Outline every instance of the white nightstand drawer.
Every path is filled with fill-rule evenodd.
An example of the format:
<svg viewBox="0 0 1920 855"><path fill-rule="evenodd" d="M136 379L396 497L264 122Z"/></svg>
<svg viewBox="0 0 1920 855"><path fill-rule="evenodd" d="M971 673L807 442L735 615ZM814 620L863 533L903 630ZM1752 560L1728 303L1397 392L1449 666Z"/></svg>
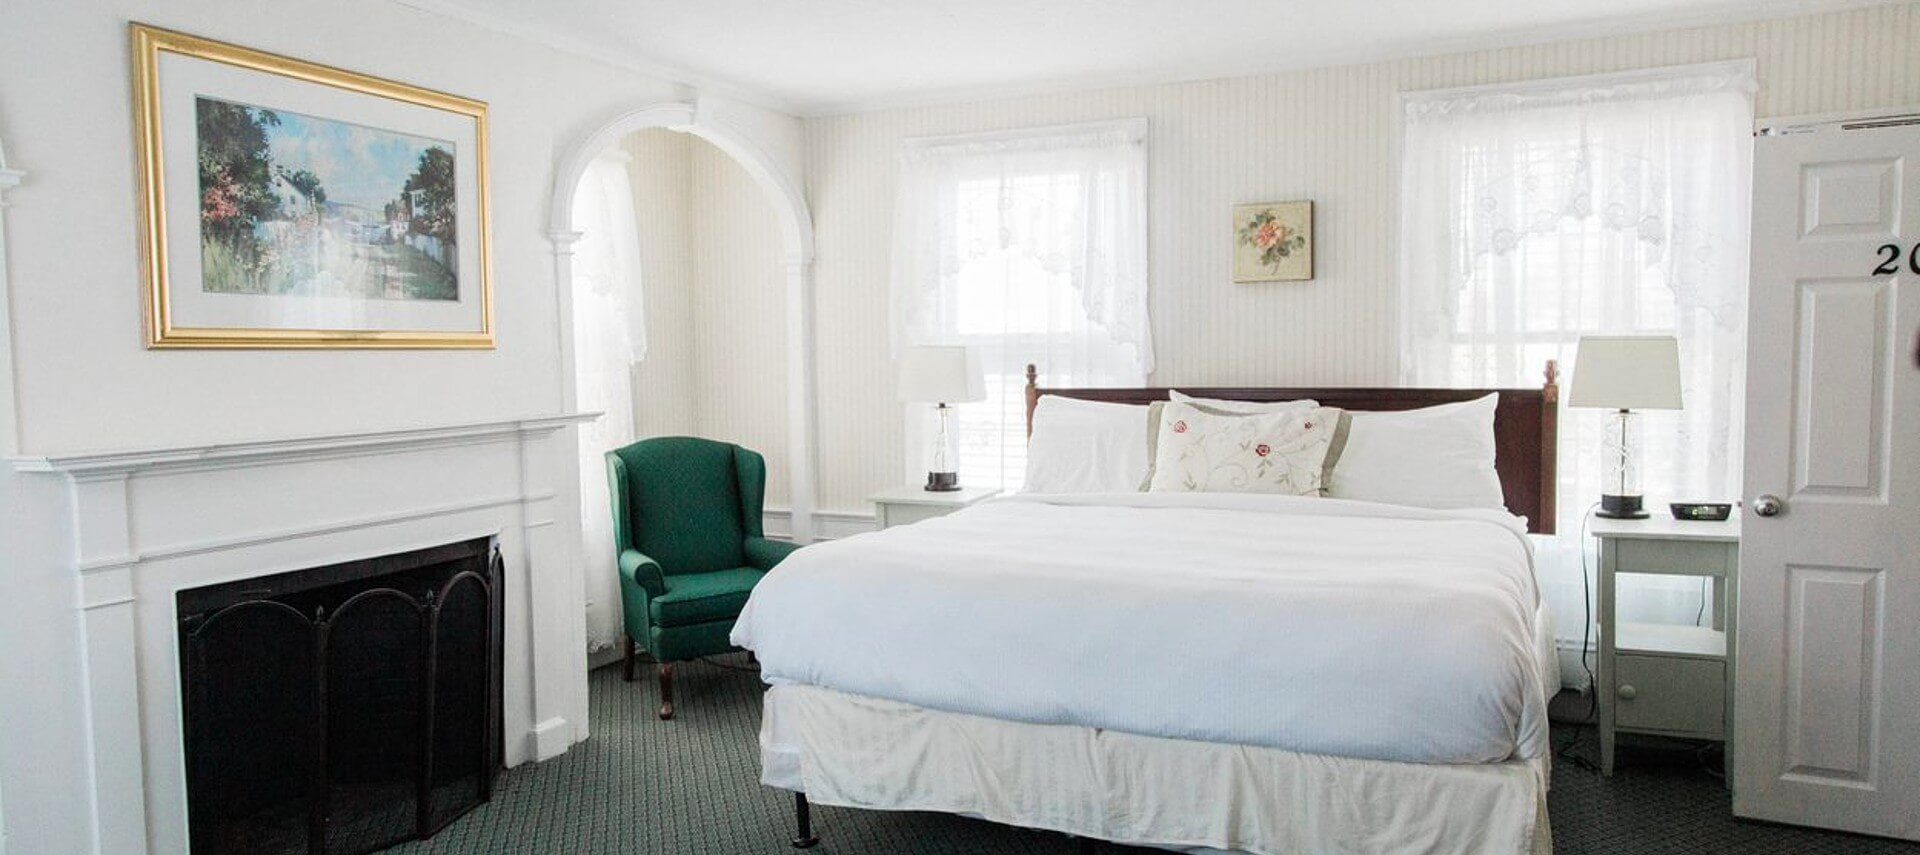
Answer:
<svg viewBox="0 0 1920 855"><path fill-rule="evenodd" d="M1724 739L1726 666L1724 660L1620 653L1614 657L1614 687L1615 721L1618 727L1708 739Z"/></svg>
<svg viewBox="0 0 1920 855"><path fill-rule="evenodd" d="M911 504L883 504L881 512L884 518L879 521L883 528L909 524L950 514L955 510L953 507L941 505Z"/></svg>
<svg viewBox="0 0 1920 855"><path fill-rule="evenodd" d="M1622 538L1612 545L1614 565L1611 569L1618 573L1652 573L1657 574L1726 576L1730 569L1730 564L1737 552L1737 544L1714 542L1632 539Z"/></svg>
<svg viewBox="0 0 1920 855"><path fill-rule="evenodd" d="M1000 491L996 488L971 487L948 492L928 491L915 486L882 492L870 497L876 508L876 522L881 529L919 522L953 513L998 495Z"/></svg>

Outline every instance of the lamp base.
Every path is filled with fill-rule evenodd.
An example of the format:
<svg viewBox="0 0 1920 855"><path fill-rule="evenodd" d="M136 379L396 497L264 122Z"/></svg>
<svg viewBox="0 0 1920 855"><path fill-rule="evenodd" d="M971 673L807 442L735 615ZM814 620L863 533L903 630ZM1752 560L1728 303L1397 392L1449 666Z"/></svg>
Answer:
<svg viewBox="0 0 1920 855"><path fill-rule="evenodd" d="M961 487L958 482L957 472L933 472L929 471L927 481L924 490L935 492L950 492L959 491Z"/></svg>
<svg viewBox="0 0 1920 855"><path fill-rule="evenodd" d="M1643 496L1637 495L1630 496L1602 494L1600 508L1595 512L1598 517L1617 519L1641 519L1649 517L1649 513L1643 509Z"/></svg>

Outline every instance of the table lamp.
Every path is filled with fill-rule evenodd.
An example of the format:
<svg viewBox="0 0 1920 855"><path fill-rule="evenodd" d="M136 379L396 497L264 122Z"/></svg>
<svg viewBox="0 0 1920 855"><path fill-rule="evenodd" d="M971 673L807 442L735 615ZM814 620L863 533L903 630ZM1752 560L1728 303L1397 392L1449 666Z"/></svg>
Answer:
<svg viewBox="0 0 1920 855"><path fill-rule="evenodd" d="M899 364L899 398L904 402L937 404L938 425L930 470L924 490L946 492L959 490L951 425L953 404L985 400L984 382L977 354L970 348L962 346L911 346L903 349Z"/></svg>
<svg viewBox="0 0 1920 855"><path fill-rule="evenodd" d="M1610 424L1603 446L1603 492L1597 516L1633 520L1649 516L1642 506L1639 438L1633 431L1632 410L1682 408L1677 339L1671 336L1583 336L1578 342L1572 387L1568 406L1615 409L1618 417Z"/></svg>

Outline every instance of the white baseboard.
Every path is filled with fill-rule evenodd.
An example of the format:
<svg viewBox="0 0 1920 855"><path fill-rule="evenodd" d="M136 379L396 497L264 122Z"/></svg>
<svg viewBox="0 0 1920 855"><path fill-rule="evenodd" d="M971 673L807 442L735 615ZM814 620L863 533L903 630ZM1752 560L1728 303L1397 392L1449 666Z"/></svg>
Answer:
<svg viewBox="0 0 1920 855"><path fill-rule="evenodd" d="M545 761L566 752L572 746L567 738L572 729L566 719L554 716L535 725L531 733L534 761Z"/></svg>
<svg viewBox="0 0 1920 855"><path fill-rule="evenodd" d="M624 658L624 649L618 643L614 645L598 650L589 651L587 659L587 667L589 671L612 664L621 662Z"/></svg>
<svg viewBox="0 0 1920 855"><path fill-rule="evenodd" d="M817 540L831 540L876 530L878 525L876 516L872 513L845 511L817 511L814 516ZM767 536L777 538L788 538L791 534L791 512L785 508L766 508L763 514L763 526Z"/></svg>
<svg viewBox="0 0 1920 855"><path fill-rule="evenodd" d="M1586 670L1582 663L1581 644L1580 639L1556 638L1555 646L1558 657L1562 687L1584 691L1588 688L1589 682ZM1589 657L1597 656L1597 643L1589 639L1585 650ZM1595 661L1590 657L1589 662Z"/></svg>

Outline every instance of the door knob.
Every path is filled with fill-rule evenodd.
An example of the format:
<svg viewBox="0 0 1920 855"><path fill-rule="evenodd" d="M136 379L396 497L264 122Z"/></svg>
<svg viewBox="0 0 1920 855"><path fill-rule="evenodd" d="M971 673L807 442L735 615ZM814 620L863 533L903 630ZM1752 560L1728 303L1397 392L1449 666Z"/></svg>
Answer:
<svg viewBox="0 0 1920 855"><path fill-rule="evenodd" d="M1631 700L1637 697L1637 690L1632 684L1622 684L1617 689L1617 693L1620 698L1624 700Z"/></svg>
<svg viewBox="0 0 1920 855"><path fill-rule="evenodd" d="M1775 517L1784 511L1786 506L1784 501L1774 494L1761 494L1753 500L1752 504L1754 513L1762 517Z"/></svg>

